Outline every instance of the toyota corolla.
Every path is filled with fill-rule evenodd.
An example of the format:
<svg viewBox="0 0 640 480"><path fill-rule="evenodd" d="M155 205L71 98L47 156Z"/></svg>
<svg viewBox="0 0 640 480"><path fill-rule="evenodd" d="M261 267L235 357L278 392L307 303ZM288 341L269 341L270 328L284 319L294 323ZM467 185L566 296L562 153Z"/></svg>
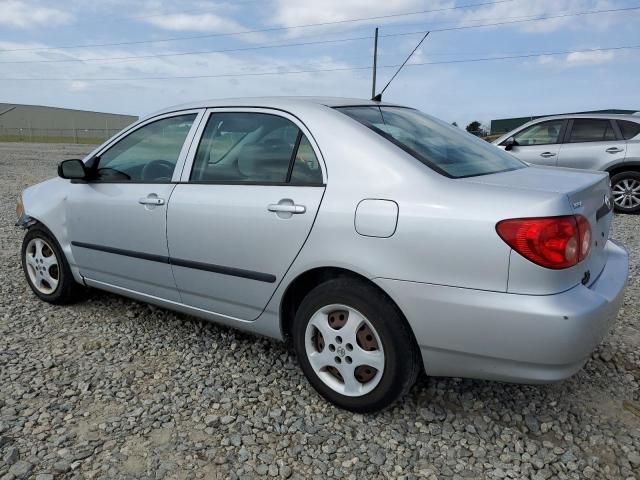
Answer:
<svg viewBox="0 0 640 480"><path fill-rule="evenodd" d="M613 215L608 174L528 165L471 135L412 108L370 101L328 98L253 98L202 102L166 109L130 126L83 159L62 161L57 177L26 189L18 203L18 224L26 229L21 258L28 285L41 300L61 305L77 299L86 287L101 289L292 343L307 379L322 396L344 409L365 412L383 409L409 390L421 370L432 376L454 376L537 383L562 380L579 371L615 320L627 280L628 253L608 236Z"/></svg>

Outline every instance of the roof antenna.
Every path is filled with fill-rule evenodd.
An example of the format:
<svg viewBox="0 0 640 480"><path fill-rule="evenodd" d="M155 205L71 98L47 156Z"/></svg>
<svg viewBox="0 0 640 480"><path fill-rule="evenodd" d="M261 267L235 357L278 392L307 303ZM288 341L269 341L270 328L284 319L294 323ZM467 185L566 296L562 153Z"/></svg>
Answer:
<svg viewBox="0 0 640 480"><path fill-rule="evenodd" d="M372 100L379 102L382 100L382 96L385 91L390 84L413 55L424 41L430 33L428 30L420 41L405 60L391 78L379 94L373 95ZM375 76L376 62L376 58L374 55L374 93L375 91ZM377 52L377 27L376 30L376 38L375 42L376 48L376 54Z"/></svg>
<svg viewBox="0 0 640 480"><path fill-rule="evenodd" d="M376 96L376 83L377 61L378 38L378 26L375 30L374 45L373 67L372 88L372 100L374 100Z"/></svg>

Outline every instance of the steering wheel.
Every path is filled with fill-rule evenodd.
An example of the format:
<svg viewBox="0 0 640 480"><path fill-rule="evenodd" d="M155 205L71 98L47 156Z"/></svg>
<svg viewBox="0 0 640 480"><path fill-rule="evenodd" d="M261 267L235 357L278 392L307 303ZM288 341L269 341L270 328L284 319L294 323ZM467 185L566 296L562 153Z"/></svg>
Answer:
<svg viewBox="0 0 640 480"><path fill-rule="evenodd" d="M175 165L169 161L163 160L155 160L146 164L143 168L141 172L141 176L143 180L171 180L171 179Z"/></svg>

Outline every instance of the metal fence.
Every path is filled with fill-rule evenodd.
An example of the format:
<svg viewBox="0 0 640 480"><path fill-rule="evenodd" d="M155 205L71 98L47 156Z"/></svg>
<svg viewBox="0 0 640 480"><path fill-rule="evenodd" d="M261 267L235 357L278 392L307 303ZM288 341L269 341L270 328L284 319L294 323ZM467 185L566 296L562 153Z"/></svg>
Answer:
<svg viewBox="0 0 640 480"><path fill-rule="evenodd" d="M17 142L65 143L88 144L99 144L118 133L121 129L66 129L44 128L10 128L0 127L0 141Z"/></svg>

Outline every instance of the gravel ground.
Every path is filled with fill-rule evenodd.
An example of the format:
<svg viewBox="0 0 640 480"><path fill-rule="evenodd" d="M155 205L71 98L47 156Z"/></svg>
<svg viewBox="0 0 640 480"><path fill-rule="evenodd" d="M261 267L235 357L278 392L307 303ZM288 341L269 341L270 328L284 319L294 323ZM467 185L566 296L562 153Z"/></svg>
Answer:
<svg viewBox="0 0 640 480"><path fill-rule="evenodd" d="M283 345L105 293L92 292L88 300L70 307L53 307L37 300L25 283L18 256L22 232L13 227L15 199L23 188L55 174L55 162L86 153L86 146L0 144L0 480L31 477L40 480L56 478L251 478L262 476L285 478L472 478L591 479L640 478L640 303L639 296L640 216L616 216L614 236L631 249L632 261L630 284L617 325L581 372L563 384L528 386L456 379L422 378L404 401L382 414L362 416L340 411L320 399L304 379L291 353Z"/></svg>

